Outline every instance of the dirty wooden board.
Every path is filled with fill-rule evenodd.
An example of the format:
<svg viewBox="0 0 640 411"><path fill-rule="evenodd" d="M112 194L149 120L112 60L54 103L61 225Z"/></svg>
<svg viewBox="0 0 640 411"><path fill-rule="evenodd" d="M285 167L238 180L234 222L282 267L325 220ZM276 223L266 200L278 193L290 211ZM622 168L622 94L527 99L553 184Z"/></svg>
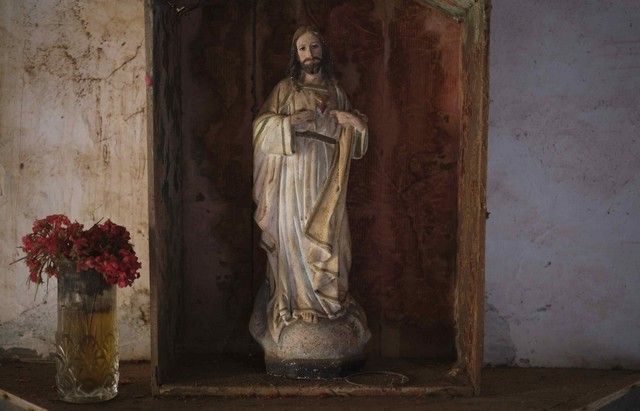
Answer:
<svg viewBox="0 0 640 411"><path fill-rule="evenodd" d="M160 394L168 395L259 396L263 397L284 396L320 396L337 395L360 396L420 396L437 394L454 396L459 395L471 395L472 389L466 377L451 377L446 374L450 368L447 364L429 362L424 360L384 359L368 359L361 375L357 373L348 379L318 380L298 380L275 377L266 374L261 357L248 358L225 355L211 358L195 358L183 361L173 374L173 378L160 387Z"/></svg>
<svg viewBox="0 0 640 411"><path fill-rule="evenodd" d="M457 346L459 367L468 374L477 393L480 388L480 368L483 362L484 288L484 261L486 202L487 128L488 122L488 49L490 0L477 2L469 9L463 22L462 57L463 104L462 137L460 144L460 163L458 169L458 247L456 259L457 269L456 300Z"/></svg>
<svg viewBox="0 0 640 411"><path fill-rule="evenodd" d="M412 1L376 1L372 7L366 2L343 2L330 11L326 25L338 73L353 105L369 117L369 150L366 157L353 163L348 200L353 249L352 290L368 316L373 336L369 347L372 354L393 357L415 357L449 359L455 358L455 326L453 314L455 271L457 208L457 163L460 134L460 25L442 13Z"/></svg>
<svg viewBox="0 0 640 411"><path fill-rule="evenodd" d="M180 34L176 29L176 16L169 7L159 7L147 8L147 45L152 51L148 54L153 56L153 91L148 100L153 108L150 121L153 125L149 132L148 144L149 148L149 214L152 339L152 361L156 374L153 379L159 384L169 374L175 362L175 346L180 302L181 280L181 205L180 128L180 67L178 63Z"/></svg>
<svg viewBox="0 0 640 411"><path fill-rule="evenodd" d="M181 128L183 179L182 197L183 245L183 305L180 311L179 351L189 353L241 353L258 352L247 330L254 294L252 261L253 249L252 161L251 128L253 119L252 74L252 2L239 2L203 2L201 6L181 16L177 22L180 31L181 103Z"/></svg>
<svg viewBox="0 0 640 411"><path fill-rule="evenodd" d="M151 368L149 363L126 363L121 363L121 382L118 396L113 400L97 405L97 408L118 410L125 409L152 410L199 409L223 409L302 410L322 409L327 410L375 410L379 409L398 410L536 410L544 409L561 410L576 409L592 405L603 406L627 392L640 381L640 373L631 371L556 369L525 369L491 368L482 370L483 392L480 396L467 398L451 398L439 396L413 397L365 397L351 398L347 397L295 398L244 398L228 399L217 397L152 397L149 382ZM51 363L4 363L0 364L0 388L50 410L84 410L87 405L75 405L58 401L54 387L55 364Z"/></svg>

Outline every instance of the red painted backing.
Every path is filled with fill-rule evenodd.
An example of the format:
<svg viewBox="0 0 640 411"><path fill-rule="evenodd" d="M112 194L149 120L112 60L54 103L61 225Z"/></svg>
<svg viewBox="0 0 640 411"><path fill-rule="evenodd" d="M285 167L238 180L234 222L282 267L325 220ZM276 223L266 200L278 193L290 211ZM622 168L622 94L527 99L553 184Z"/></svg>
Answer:
<svg viewBox="0 0 640 411"><path fill-rule="evenodd" d="M252 175L251 123L252 87L251 78L252 58L252 7L249 1L231 2L202 2L202 6L181 15L180 22L182 30L182 94L183 188L182 192L184 237L183 250L183 280L182 322L179 333L181 350L191 353L222 352L248 352L251 341L247 328L253 299L252 260L252 203L251 199Z"/></svg>
<svg viewBox="0 0 640 411"><path fill-rule="evenodd" d="M343 73L342 82L354 105L369 116L370 144L368 155L361 161L353 163L348 203L353 241L354 261L351 278L353 291L368 313L373 334L372 349L386 356L415 357L450 357L455 354L453 307L456 243L456 170L460 129L460 29L458 23L412 1L377 1L374 6L346 4L332 10L328 27L338 72Z"/></svg>
<svg viewBox="0 0 640 411"><path fill-rule="evenodd" d="M352 164L348 203L353 245L354 262L350 288L367 313L373 336L369 349L373 355L451 359L455 356L453 308L456 242L456 174L460 126L460 28L457 22L412 0L292 2L258 0L255 10L255 70L253 63L252 11L249 2L208 3L183 22L183 109L185 179L184 183L185 269L183 344L187 351L226 351L247 352L256 348L248 342L247 323L255 288L263 278L264 260L251 229L251 145L250 126L254 97L258 107L275 84L285 76L291 37L298 24L316 24L327 34L334 60L336 76L356 107L369 117L370 145L367 157Z"/></svg>

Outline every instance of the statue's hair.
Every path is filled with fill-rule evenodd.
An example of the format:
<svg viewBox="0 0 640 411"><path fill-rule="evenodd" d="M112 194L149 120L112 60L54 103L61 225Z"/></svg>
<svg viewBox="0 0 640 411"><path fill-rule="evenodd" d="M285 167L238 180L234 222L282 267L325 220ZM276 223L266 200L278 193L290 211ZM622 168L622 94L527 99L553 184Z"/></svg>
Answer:
<svg viewBox="0 0 640 411"><path fill-rule="evenodd" d="M296 44L297 40L303 35L307 33L312 33L318 38L321 44L322 52L322 56L320 64L321 71L323 78L330 81L333 77L333 71L332 62L328 45L323 35L315 28L311 26L301 26L295 32L291 43L290 56L290 62L288 70L288 74L295 84L299 80L302 70L302 65L299 59Z"/></svg>

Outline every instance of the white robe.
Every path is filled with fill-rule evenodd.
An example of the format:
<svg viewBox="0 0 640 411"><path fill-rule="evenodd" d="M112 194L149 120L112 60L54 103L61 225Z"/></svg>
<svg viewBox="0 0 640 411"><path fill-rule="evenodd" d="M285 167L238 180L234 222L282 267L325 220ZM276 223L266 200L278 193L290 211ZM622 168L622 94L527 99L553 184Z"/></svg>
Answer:
<svg viewBox="0 0 640 411"><path fill-rule="evenodd" d="M277 84L253 124L254 165L254 199L257 206L255 220L262 231L261 245L268 255L267 275L269 287L266 318L273 338L277 342L283 327L300 318L302 313L312 313L321 318L337 318L349 308L362 311L348 294L348 278L351 262L350 237L345 205L350 158L362 158L367 149L368 131L357 132L351 127L342 128L328 114L330 110L352 111L345 93L333 82L327 82L325 86L305 86L286 79ZM336 145L313 139L296 136L288 116L299 110L312 110L316 112L315 127L310 130L337 139Z"/></svg>

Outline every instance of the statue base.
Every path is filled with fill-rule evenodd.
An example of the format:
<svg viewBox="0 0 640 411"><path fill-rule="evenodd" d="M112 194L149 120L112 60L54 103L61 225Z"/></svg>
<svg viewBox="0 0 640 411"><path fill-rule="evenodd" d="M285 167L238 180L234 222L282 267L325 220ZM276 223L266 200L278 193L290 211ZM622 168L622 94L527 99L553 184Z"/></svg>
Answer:
<svg viewBox="0 0 640 411"><path fill-rule="evenodd" d="M297 320L282 329L277 341L271 334L267 325L267 286L263 285L256 299L250 323L250 332L264 349L266 370L270 375L301 379L326 379L343 377L358 371L365 363L364 348L371 335L366 325L366 318L361 308L352 300L344 314L335 319L320 318L314 323Z"/></svg>
<svg viewBox="0 0 640 411"><path fill-rule="evenodd" d="M308 360L282 359L265 357L265 362L267 374L275 376L297 379L329 379L345 377L357 372L362 368L365 362L364 356L349 359L333 360Z"/></svg>

